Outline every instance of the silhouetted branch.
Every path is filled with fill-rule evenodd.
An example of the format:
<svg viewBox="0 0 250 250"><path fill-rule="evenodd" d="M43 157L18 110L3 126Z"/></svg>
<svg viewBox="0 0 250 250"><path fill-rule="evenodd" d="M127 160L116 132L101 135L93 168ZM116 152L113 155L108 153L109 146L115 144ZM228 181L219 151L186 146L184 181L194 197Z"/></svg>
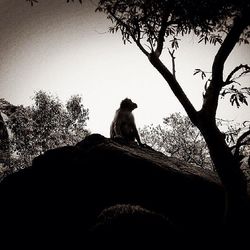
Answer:
<svg viewBox="0 0 250 250"><path fill-rule="evenodd" d="M155 50L156 55L160 56L162 52L165 39L164 39L167 27L167 17L165 14L162 19L161 26L158 37L157 41L157 45L156 52Z"/></svg>
<svg viewBox="0 0 250 250"><path fill-rule="evenodd" d="M215 119L218 105L218 99L222 88L224 83L223 80L223 71L225 62L232 51L236 44L239 40L241 35L246 27L249 25L248 14L245 10L241 15L236 17L233 24L231 28L218 51L215 57L212 67L212 76L210 84L208 87L204 96L203 102L202 111Z"/></svg>
<svg viewBox="0 0 250 250"><path fill-rule="evenodd" d="M192 122L195 123L197 118L197 112L192 104L181 87L179 83L174 76L169 70L162 62L159 58L155 53L151 53L148 57L151 63L159 72L164 78L168 83L171 89L177 98L184 108Z"/></svg>
<svg viewBox="0 0 250 250"><path fill-rule="evenodd" d="M132 32L133 29L134 31L134 27L131 26L124 22L116 16L113 12L109 10L110 11L108 11L111 16L116 20L116 22L120 24L126 28L127 32L129 32L130 35L136 44L145 55L148 56L149 54L145 49L140 42L140 34L139 32L137 37L136 39L135 32ZM138 33L138 29L137 27L137 31Z"/></svg>
<svg viewBox="0 0 250 250"><path fill-rule="evenodd" d="M215 57L214 62L212 68L212 75L213 83L220 84L222 85L220 86L216 86L220 88L223 86L223 72L224 64L229 55L238 41L239 41L240 37L244 30L249 24L248 15L250 14L245 12L243 12L241 16L236 17L233 24L231 29L224 40L222 44Z"/></svg>
<svg viewBox="0 0 250 250"><path fill-rule="evenodd" d="M239 150L241 146L246 145L247 141L244 141L243 143L243 141L246 137L250 135L250 130L247 131L241 135L237 141L236 145L233 147L231 147L231 149L235 148L235 152L234 155L237 159L239 156Z"/></svg>
<svg viewBox="0 0 250 250"><path fill-rule="evenodd" d="M175 50L174 50L171 52L168 48L168 51L171 57L172 61L172 71L174 78L176 78L176 74L175 63L175 55L174 57Z"/></svg>
<svg viewBox="0 0 250 250"><path fill-rule="evenodd" d="M241 64L240 65L234 68L231 73L230 73L225 81L223 86L229 85L230 84L234 82L235 80L235 79L239 78L243 75L249 73L250 73L250 68L246 63L245 65ZM240 70L243 69L243 72L240 73L240 75L234 78L232 78L235 73Z"/></svg>

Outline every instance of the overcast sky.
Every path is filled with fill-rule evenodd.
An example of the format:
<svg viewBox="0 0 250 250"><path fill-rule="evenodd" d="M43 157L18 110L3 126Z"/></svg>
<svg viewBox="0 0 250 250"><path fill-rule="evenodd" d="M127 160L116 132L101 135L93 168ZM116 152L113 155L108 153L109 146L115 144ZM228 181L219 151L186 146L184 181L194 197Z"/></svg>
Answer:
<svg viewBox="0 0 250 250"><path fill-rule="evenodd" d="M83 98L84 105L90 109L90 119L87 127L93 132L97 132L109 137L109 127L115 112L121 100L128 96L138 104L138 109L134 111L136 121L139 128L151 123L157 124L162 122L162 118L174 112L184 112L182 108L161 76L150 64L147 59L134 44L123 45L120 34L113 35L107 32L109 24L104 15L94 12L95 6L89 1L81 5L76 2L67 4L65 0L41 0L33 8L24 0L0 0L0 98L4 98L15 105L28 105L32 103L31 98L36 90L44 90L56 95L62 100L67 100L72 94L80 94ZM203 86L201 79L193 74L195 68L201 68L207 71L211 70L212 60L218 48L211 45L205 46L196 43L196 39L192 36L181 41L180 48L176 54L176 62L177 78L197 109L201 106ZM218 117L237 121L250 120L250 110L246 105L240 109L231 106L227 100L222 100L218 112ZM240 63L250 63L250 46L237 46L231 55L225 67L226 71L231 70ZM167 51L163 55L164 61L170 61ZM249 83L249 78L245 78L242 82Z"/></svg>

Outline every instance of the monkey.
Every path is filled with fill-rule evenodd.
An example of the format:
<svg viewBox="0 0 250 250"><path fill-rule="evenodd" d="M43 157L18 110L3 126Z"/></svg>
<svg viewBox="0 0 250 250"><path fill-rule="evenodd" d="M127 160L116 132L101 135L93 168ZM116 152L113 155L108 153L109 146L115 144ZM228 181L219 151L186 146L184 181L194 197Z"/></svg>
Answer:
<svg viewBox="0 0 250 250"><path fill-rule="evenodd" d="M141 142L139 134L135 123L134 116L132 112L136 107L137 109L137 104L132 102L132 100L128 98L126 98L120 102L120 108L116 111L114 119L111 124L110 129L110 138L113 139L121 138L128 142L134 142L136 138L139 145L142 146L144 145Z"/></svg>

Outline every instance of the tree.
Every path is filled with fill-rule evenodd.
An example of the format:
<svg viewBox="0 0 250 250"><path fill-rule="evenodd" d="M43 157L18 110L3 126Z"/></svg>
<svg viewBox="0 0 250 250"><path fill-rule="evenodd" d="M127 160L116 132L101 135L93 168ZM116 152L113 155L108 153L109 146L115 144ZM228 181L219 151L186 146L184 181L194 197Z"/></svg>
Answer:
<svg viewBox="0 0 250 250"><path fill-rule="evenodd" d="M86 129L86 123L88 119L88 109L84 108L81 98L79 95L72 96L64 106L59 99L42 91L38 91L33 98L34 102L33 106L24 107L18 105L13 113L9 114L7 124L8 127L11 132L10 139L10 143L12 156L11 161L11 166L16 170L20 168L24 168L30 166L34 157L50 149L66 145L72 145L80 141L89 133Z"/></svg>
<svg viewBox="0 0 250 250"><path fill-rule="evenodd" d="M199 130L194 125L187 116L182 115L179 113L174 113L163 119L163 125L156 125L158 126L149 125L145 126L141 129L139 129L140 135L142 139L146 144L163 153L171 157L176 157L184 161L207 169L214 170L213 164L209 155L208 149L204 140ZM250 122L245 120L242 124L237 122L216 118L217 126L222 130L225 135L225 139L227 144L230 148L236 158L238 158L241 163L241 167L248 181L250 177L250 167L247 162L247 161L250 156ZM244 163L241 162L245 158Z"/></svg>
<svg viewBox="0 0 250 250"><path fill-rule="evenodd" d="M219 98L224 88L230 86L234 81L234 76L236 73L247 74L249 71L249 66L242 65L236 66L226 78L223 77L225 62L237 43L242 42L248 43L250 31L249 32L250 20L250 2L241 0L223 0L219 1L213 0L160 0L156 1L152 0L100 0L96 11L105 12L108 19L112 20L113 26L109 28L111 33L121 31L122 38L124 43L133 41L147 58L154 68L161 74L168 84L176 97L182 105L193 124L198 127L206 142L213 162L216 170L226 190L226 214L227 222L237 223L238 217L243 214L245 208L247 196L246 181L239 167L239 163L231 151L225 140L225 137L216 124L216 114ZM216 44L220 44L219 48L212 65L211 77L207 83L203 97L203 105L199 111L196 110L184 92L174 73L170 71L162 61L160 57L167 41L170 40L171 44L173 48L178 48L178 37L192 34L198 36L201 42ZM246 99L242 98L242 103L246 103ZM232 98L240 98L237 94Z"/></svg>
<svg viewBox="0 0 250 250"><path fill-rule="evenodd" d="M246 157L250 156L250 152L249 148L250 144L250 121L245 121L242 123L236 123L232 121L229 120L217 119L217 123L219 127L223 127L224 129L225 139L228 145L233 153L235 158L239 158L239 161L242 157Z"/></svg>
<svg viewBox="0 0 250 250"><path fill-rule="evenodd" d="M188 163L193 164L200 167L210 169L214 169L207 149L206 144L199 130L195 127L187 116L182 115L179 113L175 113L163 119L163 125L153 126L146 126L142 129L140 129L140 134L143 141L148 145L152 147L156 150L161 152L169 156L178 158Z"/></svg>
<svg viewBox="0 0 250 250"><path fill-rule="evenodd" d="M246 178L247 182L249 182L250 184L250 121L245 121L241 124L234 124L230 121L227 121L221 120L219 121L220 125L225 126L225 122L227 127L227 131L225 133L227 143L229 146L234 156L240 163L240 167L244 174Z"/></svg>
<svg viewBox="0 0 250 250"><path fill-rule="evenodd" d="M1 174L1 170L5 168L5 167L9 165L9 161L10 157L9 152L9 140L7 128L6 128L3 116L2 115L0 111L0 176Z"/></svg>

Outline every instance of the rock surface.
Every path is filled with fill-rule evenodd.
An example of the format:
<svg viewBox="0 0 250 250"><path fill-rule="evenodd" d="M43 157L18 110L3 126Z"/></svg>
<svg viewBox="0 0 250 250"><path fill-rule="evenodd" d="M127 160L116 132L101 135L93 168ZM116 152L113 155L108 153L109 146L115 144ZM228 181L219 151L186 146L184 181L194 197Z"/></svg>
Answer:
<svg viewBox="0 0 250 250"><path fill-rule="evenodd" d="M211 229L215 232L220 226L223 218L224 206L224 191L218 178L215 173L185 163L175 158L168 157L148 147L143 148L136 145L123 145L106 138L98 134L92 134L75 146L69 146L50 150L34 159L32 166L5 178L0 185L1 207L1 213L5 215L2 224L6 231L22 232L26 237L36 239L40 242L46 242L52 239L55 245L58 241L62 244L78 242L89 233L89 229L94 226L99 215L104 209L119 204L127 204L138 205L143 208L167 219L183 232L187 232L191 235L203 234Z"/></svg>

